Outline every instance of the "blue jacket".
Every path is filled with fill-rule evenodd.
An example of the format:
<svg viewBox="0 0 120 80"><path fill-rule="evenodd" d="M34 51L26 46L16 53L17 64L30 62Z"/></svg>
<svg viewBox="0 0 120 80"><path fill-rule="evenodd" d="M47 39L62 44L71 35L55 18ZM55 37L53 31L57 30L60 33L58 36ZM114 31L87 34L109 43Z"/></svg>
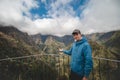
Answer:
<svg viewBox="0 0 120 80"><path fill-rule="evenodd" d="M72 71L76 72L78 75L88 77L93 67L92 55L92 51L90 46L86 38L87 37L82 37L82 39L80 41L76 42L74 42L70 50L64 50L63 52L66 54L71 55L71 64L70 62L71 67L70 65Z"/></svg>

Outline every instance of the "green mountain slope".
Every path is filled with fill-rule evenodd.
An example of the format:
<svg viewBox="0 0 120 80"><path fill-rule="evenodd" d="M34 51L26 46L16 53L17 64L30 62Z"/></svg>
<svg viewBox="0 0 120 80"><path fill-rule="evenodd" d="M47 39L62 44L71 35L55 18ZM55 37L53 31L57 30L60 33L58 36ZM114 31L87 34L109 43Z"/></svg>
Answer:
<svg viewBox="0 0 120 80"><path fill-rule="evenodd" d="M43 56L42 58L38 56L36 57L32 57L20 59L15 59L17 60L12 59L0 61L0 80L28 80L32 79L39 80L41 79L42 80L42 76L41 78L40 75L47 75L51 73L51 71L53 75L49 76L51 77L49 80L56 80L56 73L57 75L55 68L54 70L54 66L51 67L50 65L46 64L46 58L45 60ZM0 53L1 57L0 55L0 60L3 59L17 57L27 56L36 54L40 54L41 52L42 51L38 50L37 45L36 47L34 43L28 43L30 42L33 40L27 40L27 38L32 39L27 35L23 35L25 34L21 32L16 29L15 29L12 27L12 32L9 30L7 31L6 29L8 29L8 28L5 27L4 28L0 28ZM48 80L48 78L49 77L45 77L45 80ZM10 28L9 27L10 30L11 29L11 27ZM46 71L47 69L47 73ZM29 42L26 42L27 41Z"/></svg>
<svg viewBox="0 0 120 80"><path fill-rule="evenodd" d="M3 58L13 57L17 57L20 56L34 54L32 53L36 54L37 51L38 53L38 50L33 47L29 45L24 42L22 42L13 38L12 37L5 34L1 32L0 33L0 51L1 57L0 55L1 60Z"/></svg>
<svg viewBox="0 0 120 80"><path fill-rule="evenodd" d="M26 33L24 33L13 27L8 26L10 27L0 27L0 59L14 57L23 56L27 56L33 54L39 54L43 53L44 54L58 54L58 48L66 48L66 49L70 48L71 44L73 41L73 37L68 35L61 37L49 35L40 35L42 34L37 35L33 36L35 35L30 36ZM59 67L55 67L58 66L59 66L59 62L55 62L55 59L59 60L58 59L58 58L54 56L49 57L41 56L36 56L38 57L34 57L23 59L15 60L11 60L0 62L0 79L5 80L26 80L35 79L37 80L41 79L42 80L42 76L41 78L40 75L48 75L51 74L50 77L46 77L44 76L45 80L56 80L57 74L55 69ZM120 41L120 31L113 31L113 32L90 34L92 35L87 35L88 38L93 51L92 56L93 54L93 57L98 57L111 59L115 59L119 60L120 58L120 54L119 56L120 50L120 45L119 47ZM107 80L107 78L105 76L107 75L107 71L110 70L112 75L111 76L113 80L118 80L120 79L118 74L119 68L119 64L118 64L114 62L108 62L104 60L94 59L94 72L95 80L100 80L99 77L99 68L101 71L101 75L103 79L101 80ZM69 64L67 62L67 57L64 59L66 62L65 64ZM62 65L60 67L62 70L64 66ZM69 69L69 67L67 66L65 67ZM59 59L62 60L62 59L63 58ZM70 71L65 71L68 72Z"/></svg>
<svg viewBox="0 0 120 80"><path fill-rule="evenodd" d="M59 53L58 48L64 48L65 47L64 43L62 43L54 39L52 38L54 37L49 36L46 40L44 44L41 44L39 45L40 49L42 45L43 46L45 47L43 49L45 54L58 54Z"/></svg>
<svg viewBox="0 0 120 80"><path fill-rule="evenodd" d="M97 43L90 41L90 46L91 44L92 50L94 52L92 52L94 63L94 70L93 68L94 72L93 70L94 76L95 78L93 79L98 80L100 79L100 75L102 80L106 80L110 79L107 77L109 72L111 72L109 75L111 80L119 80L120 79L119 75L118 75L120 70L119 69L119 63L105 60L100 60L95 58L112 59L110 60L114 59L112 60L117 60L118 58L119 57L115 55L110 49L103 45L101 45L96 42ZM99 72L100 70L100 74Z"/></svg>
<svg viewBox="0 0 120 80"><path fill-rule="evenodd" d="M116 31L111 37L112 38L108 39L109 40L104 43L106 46L107 47L113 52L114 52L114 56L115 54L119 60L120 58L120 31Z"/></svg>
<svg viewBox="0 0 120 80"><path fill-rule="evenodd" d="M0 32L2 32L7 35L10 36L15 39L21 42L24 42L28 44L28 45L35 46L35 42L34 41L31 37L32 36L30 36L26 33L24 33L20 31L16 28L12 26L0 26Z"/></svg>

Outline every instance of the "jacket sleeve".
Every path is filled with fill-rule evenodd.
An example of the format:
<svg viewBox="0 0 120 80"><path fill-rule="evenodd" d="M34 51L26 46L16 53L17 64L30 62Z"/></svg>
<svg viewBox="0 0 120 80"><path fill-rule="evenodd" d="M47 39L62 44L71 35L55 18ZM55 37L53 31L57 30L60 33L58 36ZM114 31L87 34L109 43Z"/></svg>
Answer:
<svg viewBox="0 0 120 80"><path fill-rule="evenodd" d="M71 55L72 51L72 47L68 50L63 50L64 53L68 55Z"/></svg>
<svg viewBox="0 0 120 80"><path fill-rule="evenodd" d="M85 61L84 74L85 77L88 77L93 67L92 53L92 52L91 48L89 44L88 44L84 46L83 50Z"/></svg>

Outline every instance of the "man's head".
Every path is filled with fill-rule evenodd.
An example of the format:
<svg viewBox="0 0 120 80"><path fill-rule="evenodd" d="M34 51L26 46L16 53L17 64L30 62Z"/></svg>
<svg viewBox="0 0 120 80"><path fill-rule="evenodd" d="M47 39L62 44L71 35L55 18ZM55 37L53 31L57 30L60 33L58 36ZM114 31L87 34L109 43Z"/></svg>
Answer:
<svg viewBox="0 0 120 80"><path fill-rule="evenodd" d="M82 36L80 30L76 29L75 29L72 34L75 40L78 41L80 40Z"/></svg>

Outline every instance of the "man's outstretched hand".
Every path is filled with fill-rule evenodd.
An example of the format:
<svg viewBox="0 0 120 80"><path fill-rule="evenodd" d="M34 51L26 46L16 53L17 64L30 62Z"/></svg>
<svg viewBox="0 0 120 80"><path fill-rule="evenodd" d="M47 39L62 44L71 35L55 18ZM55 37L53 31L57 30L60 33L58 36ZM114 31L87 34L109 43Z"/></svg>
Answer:
<svg viewBox="0 0 120 80"><path fill-rule="evenodd" d="M63 52L63 49L61 48L57 49L60 51L58 52Z"/></svg>
<svg viewBox="0 0 120 80"><path fill-rule="evenodd" d="M63 50L64 49L60 48L57 50L61 53L59 54L63 54Z"/></svg>

